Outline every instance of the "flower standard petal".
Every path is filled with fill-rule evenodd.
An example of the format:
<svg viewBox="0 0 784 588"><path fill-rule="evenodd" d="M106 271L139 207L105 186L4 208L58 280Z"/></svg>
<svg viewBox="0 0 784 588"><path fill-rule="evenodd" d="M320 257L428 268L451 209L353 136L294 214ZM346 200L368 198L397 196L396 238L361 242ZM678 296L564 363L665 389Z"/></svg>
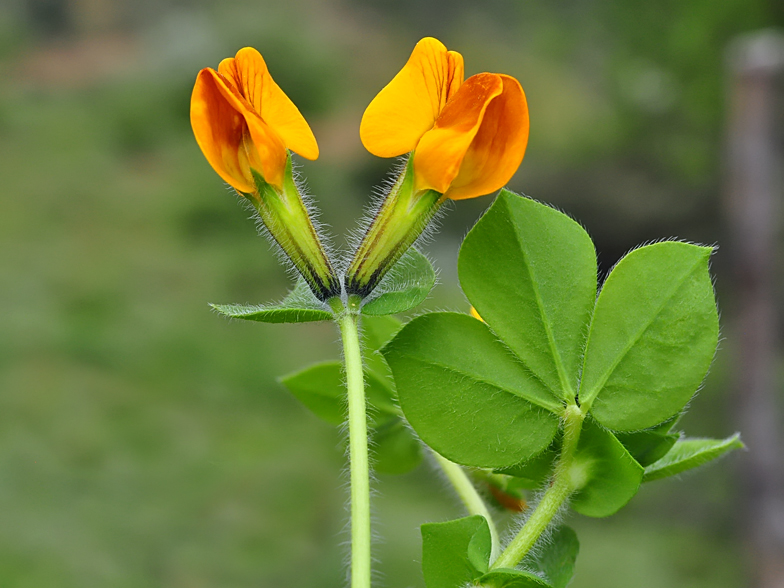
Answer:
<svg viewBox="0 0 784 588"><path fill-rule="evenodd" d="M493 98L486 110L480 127L461 164L459 172L444 195L454 200L471 198L494 192L504 186L516 172L524 156L529 136L529 119L527 103L523 89L514 77L503 75L497 75L503 81L503 90L501 94Z"/></svg>
<svg viewBox="0 0 784 588"><path fill-rule="evenodd" d="M463 59L459 53L447 50L441 41L428 37L419 41L406 64L387 86L383 88L366 109L360 125L360 136L364 146L373 154L382 157L394 157L414 150L421 137L432 128L437 118L449 100L462 84L464 72Z"/></svg>
<svg viewBox="0 0 784 588"><path fill-rule="evenodd" d="M232 80L239 91L265 123L275 130L289 149L310 160L316 159L319 154L317 142L308 124L298 109L272 78L260 53L255 48L247 47L237 52L236 57L223 60L219 67L219 73Z"/></svg>
<svg viewBox="0 0 784 588"><path fill-rule="evenodd" d="M417 190L431 189L445 194L461 170L461 166L475 139L480 132L487 110L497 96L503 93L503 81L499 75L483 73L473 76L466 81L450 101L436 121L434 128L423 136L414 154L415 183Z"/></svg>

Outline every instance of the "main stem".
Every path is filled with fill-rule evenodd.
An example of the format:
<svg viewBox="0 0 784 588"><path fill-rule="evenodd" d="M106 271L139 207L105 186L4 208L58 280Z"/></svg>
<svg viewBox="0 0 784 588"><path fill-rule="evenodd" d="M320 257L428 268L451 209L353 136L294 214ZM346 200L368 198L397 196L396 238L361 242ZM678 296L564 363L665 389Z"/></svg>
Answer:
<svg viewBox="0 0 784 588"><path fill-rule="evenodd" d="M358 315L349 311L344 313L339 320L339 325L343 343L348 399L348 415L351 495L350 501L351 511L351 588L369 588L371 584L371 541L369 469L366 406L362 360L358 329Z"/></svg>
<svg viewBox="0 0 784 588"><path fill-rule="evenodd" d="M561 455L553 474L551 484L530 516L523 527L499 557L492 565L491 569L516 567L536 543L538 539L561 509L571 494L583 485L584 477L578 468L573 467L574 460L584 416L579 407L571 405L566 408L564 416L564 436Z"/></svg>
<svg viewBox="0 0 784 588"><path fill-rule="evenodd" d="M486 520L491 534L491 562L497 557L500 547L498 532L492 517L483 499L479 494L463 468L440 455L436 452L432 452L434 456L460 498L469 514L483 516Z"/></svg>

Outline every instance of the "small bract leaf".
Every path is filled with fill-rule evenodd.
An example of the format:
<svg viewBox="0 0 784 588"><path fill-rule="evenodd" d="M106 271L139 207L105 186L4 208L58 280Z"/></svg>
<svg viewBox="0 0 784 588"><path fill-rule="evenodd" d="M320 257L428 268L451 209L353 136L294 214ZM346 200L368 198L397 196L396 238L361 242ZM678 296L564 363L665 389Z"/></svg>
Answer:
<svg viewBox="0 0 784 588"><path fill-rule="evenodd" d="M279 304L257 305L223 304L210 304L211 307L220 313L231 318L270 323L290 323L311 322L333 320L333 315L326 305L316 298L305 281L300 279L293 290Z"/></svg>
<svg viewBox="0 0 784 588"><path fill-rule="evenodd" d="M487 571L491 548L491 537L487 521L481 516L477 515L443 523L430 523L421 526L423 546L422 565L426 588L457 588L473 581Z"/></svg>
<svg viewBox="0 0 784 588"><path fill-rule="evenodd" d="M598 421L612 430L629 431L644 429L663 422L681 411L700 385L711 363L718 342L718 315L707 265L712 249L679 242L663 242L635 249L621 260L608 277L598 297L586 348L584 369L579 394L581 404L591 407L591 412Z"/></svg>
<svg viewBox="0 0 784 588"><path fill-rule="evenodd" d="M577 379L589 321L596 297L597 269L595 250L591 239L580 225L562 212L502 189L494 203L466 237L460 251L458 267L461 285L467 297L487 324L556 397L573 400L576 394Z"/></svg>
<svg viewBox="0 0 784 588"><path fill-rule="evenodd" d="M553 588L566 588L573 576L575 564L579 551L579 542L575 531L568 526L562 525L552 531L546 542L533 553L524 559L522 567L540 573Z"/></svg>
<svg viewBox="0 0 784 588"><path fill-rule="evenodd" d="M465 465L494 468L510 466L531 458L545 449L555 436L562 407L490 331L485 324L467 315L452 313L430 313L410 321L382 351L393 372L400 404L408 421L423 441L450 460Z"/></svg>
<svg viewBox="0 0 784 588"><path fill-rule="evenodd" d="M412 470L420 464L423 458L421 445L410 430L400 418L394 417L381 423L371 431L371 450L374 456L374 471L385 474L402 474Z"/></svg>
<svg viewBox="0 0 784 588"><path fill-rule="evenodd" d="M582 429L574 462L575 474L586 478L586 484L572 496L571 505L574 510L583 515L594 517L604 517L613 514L626 504L637 492L641 483L644 471L614 435L586 418Z"/></svg>
<svg viewBox="0 0 784 588"><path fill-rule="evenodd" d="M720 457L732 450L745 448L738 433L726 439L687 439L677 442L665 456L645 469L644 481L647 482L672 476L700 466Z"/></svg>
<svg viewBox="0 0 784 588"><path fill-rule="evenodd" d="M388 315L404 312L415 307L425 300L435 284L436 275L431 263L425 256L412 247L394 266L376 288L370 298L362 305L361 312L365 315Z"/></svg>

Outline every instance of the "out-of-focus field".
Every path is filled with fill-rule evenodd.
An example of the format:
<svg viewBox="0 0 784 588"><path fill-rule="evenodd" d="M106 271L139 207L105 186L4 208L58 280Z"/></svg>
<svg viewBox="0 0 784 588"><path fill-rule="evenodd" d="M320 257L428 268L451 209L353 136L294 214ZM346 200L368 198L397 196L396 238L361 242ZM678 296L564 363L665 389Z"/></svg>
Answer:
<svg viewBox="0 0 784 588"><path fill-rule="evenodd" d="M244 211L206 163L190 133L188 99L196 73L248 44L262 50L273 76L312 123L323 157L301 168L330 229L339 237L355 226L371 191L393 164L367 155L358 139L358 124L365 105L402 65L417 39L431 33L465 56L468 73L499 70L520 78L531 109L531 138L526 158L511 186L580 218L597 242L603 272L636 243L673 235L706 243L722 243L723 50L739 32L784 21L782 6L758 0L563 3L349 0L126 2L103 0L17 0L0 6L0 510L0 586L11 588L340 587L345 581L347 500L342 435L308 414L275 379L313 360L338 358L337 331L330 325L270 325L231 323L209 311L208 302L263 302L283 296L290 281ZM744 585L748 564L736 528L736 456L679 481L654 482L622 514L606 520L572 519L583 544L573 588L729 588ZM419 524L460 515L458 504L426 464L411 474L375 480L380 585L421 587ZM441 282L424 308L467 310L455 273L458 242L491 198L456 204L428 249L441 269ZM731 332L683 427L692 435L726 435L734 431L729 396ZM722 250L713 261L719 298L730 314L733 292Z"/></svg>

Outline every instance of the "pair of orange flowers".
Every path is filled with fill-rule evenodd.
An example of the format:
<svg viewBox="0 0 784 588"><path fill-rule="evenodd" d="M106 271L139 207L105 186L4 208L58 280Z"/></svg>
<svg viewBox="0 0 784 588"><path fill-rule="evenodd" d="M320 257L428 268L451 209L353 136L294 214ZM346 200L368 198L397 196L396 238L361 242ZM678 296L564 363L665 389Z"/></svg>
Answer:
<svg viewBox="0 0 784 588"><path fill-rule="evenodd" d="M411 153L406 169L372 223L346 275L347 291L366 296L421 232L443 200L471 198L496 191L510 179L523 159L529 132L528 106L518 80L503 74L480 73L464 81L463 57L431 37L419 41L404 67L367 107L359 129L363 145L376 156L391 157ZM339 293L339 286L326 254L311 256L323 249L291 176L290 150L309 160L318 157L318 147L313 133L297 108L273 80L261 55L253 48L243 48L234 57L223 60L216 71L207 67L198 74L191 101L191 122L197 142L212 167L227 183L254 203L271 234L323 300Z"/></svg>

